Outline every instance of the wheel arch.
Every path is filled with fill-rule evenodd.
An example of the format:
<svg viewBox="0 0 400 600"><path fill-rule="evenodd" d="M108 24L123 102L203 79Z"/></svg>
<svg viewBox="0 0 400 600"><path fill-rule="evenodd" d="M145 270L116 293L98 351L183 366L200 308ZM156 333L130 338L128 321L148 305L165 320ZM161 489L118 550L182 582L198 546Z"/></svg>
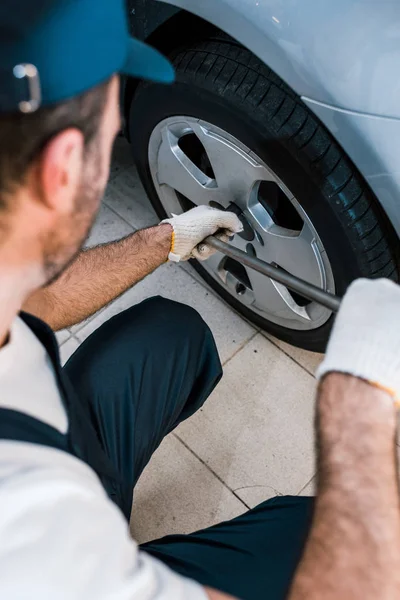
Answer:
<svg viewBox="0 0 400 600"><path fill-rule="evenodd" d="M270 0L266 3L260 0L128 0L129 13L132 33L140 39L146 40L165 53L187 42L194 42L211 31L224 33L251 52L270 68L299 96L343 109L400 119L400 106L398 100L399 86L392 83L397 80L397 66L400 59L400 28L396 25L400 17L400 3L396 0L388 0L379 8L373 3L364 8L357 0L337 0L333 3L322 3L318 0L294 0L288 3L283 0ZM127 93L136 87L129 81ZM338 31L340 31L340 43L338 46Z"/></svg>
<svg viewBox="0 0 400 600"><path fill-rule="evenodd" d="M312 48L305 43L309 29L302 30L296 52L301 55L300 49L305 51L302 57L293 54L295 50L292 45L283 43L275 26L280 25L272 19L281 20L287 25L288 14L282 0L274 0L267 6L262 6L273 26L265 27L265 18L262 24L257 24L250 7L260 4L251 0L244 0L250 14L244 15L243 0L185 0L129 0L132 33L140 39L145 40L165 54L178 47L211 37L222 38L245 47L269 67L296 93L305 100L322 98L325 103L334 101L329 91L315 75L315 66L308 58ZM365 149L360 156L353 155L351 141L338 140L347 154L351 156L360 170L364 178L377 195L377 201L383 210L386 217L393 216L388 228L393 229L394 194L392 190L387 191L382 195L375 185L374 161L366 168L360 168L365 161ZM129 107L138 83L136 79L129 79L124 82L122 90L122 101L125 124L125 135L129 138ZM324 125L333 132L328 120L321 113L319 117ZM307 0L308 10L315 5L315 0ZM387 19L389 13L385 11L382 18ZM293 30L298 33L298 29L293 24ZM230 18L225 18L228 11ZM312 105L308 107L315 112ZM393 183L396 192L398 187ZM333 103L337 104L337 97Z"/></svg>
<svg viewBox="0 0 400 600"><path fill-rule="evenodd" d="M163 0L129 0L128 4L131 29L132 34L136 37L147 42L165 54L185 44L204 40L210 37L221 37L246 48L261 60L270 68L299 95L305 86L299 88L297 66L292 65L291 58L274 37L270 37L268 33L253 24L251 20L245 20L240 9L236 10L231 6L227 7L229 11L229 19L224 19L221 15L221 4L230 3L223 0L205 5L201 2L188 0L167 2ZM129 136L128 131L129 105L138 84L136 79L126 79L123 84L122 95L123 113L126 124L125 129L125 135Z"/></svg>
<svg viewBox="0 0 400 600"><path fill-rule="evenodd" d="M129 11L132 34L150 44L161 52L166 55L173 50L188 43L204 40L211 36L223 35L223 32L209 22L194 14L185 10L162 4L156 0L142 1L144 0L131 0ZM129 141L129 106L139 81L133 78L125 78L122 85L121 96L125 126L124 132ZM162 10L165 5L168 10ZM156 14L154 8L158 9Z"/></svg>
<svg viewBox="0 0 400 600"><path fill-rule="evenodd" d="M400 57L400 3L396 0L388 0L383 3L365 3L358 0L337 0L333 2L322 2L318 0L267 0L159 0L156 4L185 10L216 26L236 40L266 64L290 87L299 95L340 108L389 117L400 118L399 85L396 84Z"/></svg>

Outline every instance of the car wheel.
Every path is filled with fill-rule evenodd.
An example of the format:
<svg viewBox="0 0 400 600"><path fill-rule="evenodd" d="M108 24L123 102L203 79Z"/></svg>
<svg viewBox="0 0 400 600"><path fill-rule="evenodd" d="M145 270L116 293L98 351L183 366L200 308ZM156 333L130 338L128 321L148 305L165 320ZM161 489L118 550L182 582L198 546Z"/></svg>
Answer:
<svg viewBox="0 0 400 600"><path fill-rule="evenodd" d="M177 82L171 86L145 83L140 85L132 101L129 118L129 131L140 176L151 201L160 218L183 211L200 204L226 208L232 202L244 212L244 233L234 237L233 244L253 255L272 263L326 290L341 295L352 280L358 276L398 278L394 249L395 245L389 225L375 198L352 163L324 127L293 92L270 70L245 49L231 42L210 40L175 52L171 57L177 72ZM310 350L321 351L325 348L333 317L329 310L305 299L267 278L218 253L205 262L193 265L203 277L228 303L258 326L287 342Z"/></svg>

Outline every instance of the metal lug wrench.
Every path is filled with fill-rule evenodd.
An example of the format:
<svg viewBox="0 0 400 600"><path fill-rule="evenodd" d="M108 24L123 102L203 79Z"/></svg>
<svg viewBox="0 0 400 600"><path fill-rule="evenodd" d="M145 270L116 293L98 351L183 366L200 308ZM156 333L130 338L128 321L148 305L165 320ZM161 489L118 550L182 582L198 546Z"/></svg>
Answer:
<svg viewBox="0 0 400 600"><path fill-rule="evenodd" d="M219 240L215 236L210 236L204 241L218 251L248 267L257 271L284 285L290 289L298 293L309 300L314 301L336 313L339 310L341 298L333 294L327 292L291 274L280 268L249 255L245 252Z"/></svg>

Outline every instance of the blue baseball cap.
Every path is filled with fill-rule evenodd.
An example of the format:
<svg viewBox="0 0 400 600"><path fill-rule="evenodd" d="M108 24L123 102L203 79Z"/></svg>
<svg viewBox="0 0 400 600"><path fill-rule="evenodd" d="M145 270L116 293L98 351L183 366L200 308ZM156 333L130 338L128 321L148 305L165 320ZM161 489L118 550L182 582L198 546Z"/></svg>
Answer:
<svg viewBox="0 0 400 600"><path fill-rule="evenodd" d="M155 49L129 35L126 0L0 0L0 113L19 111L27 113L35 111L40 107L57 103L82 93L106 80L114 73L170 84L174 79L174 70L170 62Z"/></svg>

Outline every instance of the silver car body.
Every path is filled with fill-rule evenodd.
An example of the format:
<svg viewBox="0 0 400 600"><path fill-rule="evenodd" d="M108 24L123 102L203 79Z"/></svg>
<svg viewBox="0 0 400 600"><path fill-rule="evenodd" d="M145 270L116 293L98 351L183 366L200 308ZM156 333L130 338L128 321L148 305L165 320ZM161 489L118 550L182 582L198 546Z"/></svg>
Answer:
<svg viewBox="0 0 400 600"><path fill-rule="evenodd" d="M348 154L371 187L400 237L400 0L168 0L168 4L184 9L214 24L249 49L282 78L302 99L327 127Z"/></svg>

